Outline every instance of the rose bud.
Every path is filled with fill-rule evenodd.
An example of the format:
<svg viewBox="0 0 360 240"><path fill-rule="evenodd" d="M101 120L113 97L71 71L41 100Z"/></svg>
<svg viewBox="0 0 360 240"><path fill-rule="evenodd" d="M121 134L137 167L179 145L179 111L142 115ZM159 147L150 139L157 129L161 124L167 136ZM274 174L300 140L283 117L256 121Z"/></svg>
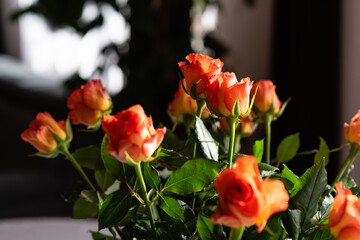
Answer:
<svg viewBox="0 0 360 240"><path fill-rule="evenodd" d="M186 91L190 95L193 84L198 83L196 87L196 96L204 98L203 92L204 93L209 81L209 78L213 75L221 73L221 70L223 66L223 62L219 59L214 59L208 56L200 54L193 53L186 56L188 63L184 61L178 63L178 67L179 66L185 78L186 84Z"/></svg>
<svg viewBox="0 0 360 240"><path fill-rule="evenodd" d="M261 80L255 84L254 85L251 91L251 98L252 98L257 88L256 96L255 97L254 104L259 111L262 112L266 112L270 111L273 106L273 112L271 113L277 114L280 110L281 104L282 104L277 95L275 91L276 87L271 80Z"/></svg>
<svg viewBox="0 0 360 240"><path fill-rule="evenodd" d="M341 240L360 239L360 200L357 196L353 195L351 191L342 187L342 182L338 182L340 183L335 183L337 194L332 204L329 215L329 219L328 226L330 230L333 235L337 240Z"/></svg>
<svg viewBox="0 0 360 240"><path fill-rule="evenodd" d="M57 148L57 142L54 137L51 131L61 138L64 141L67 137L66 128L66 124L63 120L58 122L57 123L49 113L45 112L46 113L38 113L35 120L31 121L29 125L29 129L27 129L21 134L21 138L25 141L28 142L36 148L40 152L45 153L49 153L53 151Z"/></svg>
<svg viewBox="0 0 360 240"><path fill-rule="evenodd" d="M215 75L210 78L210 82L206 92L207 104L210 109L217 115L221 117L228 117L232 116L234 117L243 116L247 115L249 111L250 95L250 91L252 87L252 81L250 81L250 78L243 78L239 83L234 73L229 73L227 72Z"/></svg>
<svg viewBox="0 0 360 240"><path fill-rule="evenodd" d="M188 94L185 93L180 80L178 91L175 93L174 98L171 103L168 104L168 112L171 118L174 122L178 122L180 117L186 114L195 114L197 110L197 105L196 100L192 99Z"/></svg>
<svg viewBox="0 0 360 240"><path fill-rule="evenodd" d="M82 124L86 125L90 127L94 127L99 121L104 113L104 112L109 111L112 105L110 97L105 89L102 84L100 80L93 80L83 85L82 85L80 89L75 90L68 98L67 103L67 107L72 110L69 114L69 118L70 118L73 124Z"/></svg>
<svg viewBox="0 0 360 240"><path fill-rule="evenodd" d="M286 210L288 207L289 196L285 189L284 184L279 180L262 180L257 164L257 159L253 156L244 156L237 159L234 168L227 168L219 174L215 181L215 187L219 196L217 208L211 219L215 224L222 224L229 227L236 228L243 226L249 226L255 224L258 226L257 232L261 232L265 226L270 216L278 212Z"/></svg>
<svg viewBox="0 0 360 240"><path fill-rule="evenodd" d="M107 133L110 139L107 150L111 154L121 162L126 162L126 153L130 156L132 160L136 162L145 161L149 161L152 155L161 143L166 132L166 127L160 128L155 130L153 126L152 118L147 117L141 105L134 105L128 109L120 112L115 115L103 115L102 126L103 130Z"/></svg>
<svg viewBox="0 0 360 240"><path fill-rule="evenodd" d="M350 123L350 125L346 123L344 123L344 136L347 142L351 143L355 143L356 145L360 146L360 110L358 110L357 114L353 117Z"/></svg>

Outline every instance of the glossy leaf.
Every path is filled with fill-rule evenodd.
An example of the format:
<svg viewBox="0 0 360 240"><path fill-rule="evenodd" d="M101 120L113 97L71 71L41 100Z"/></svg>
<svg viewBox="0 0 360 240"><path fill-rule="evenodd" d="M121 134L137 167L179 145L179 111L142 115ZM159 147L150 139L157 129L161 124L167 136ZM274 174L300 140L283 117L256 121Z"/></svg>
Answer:
<svg viewBox="0 0 360 240"><path fill-rule="evenodd" d="M97 204L90 202L82 198L78 198L80 199L77 199L73 207L73 218L76 219L86 219L91 218L96 216L98 212L98 208Z"/></svg>
<svg viewBox="0 0 360 240"><path fill-rule="evenodd" d="M299 148L300 144L299 133L295 133L297 134L290 135L283 139L279 145L277 149L277 162L280 163L286 162L294 158Z"/></svg>
<svg viewBox="0 0 360 240"><path fill-rule="evenodd" d="M281 180L284 184L287 191L290 192L294 186L297 181L298 181L298 177L285 165L284 164L284 168L281 174Z"/></svg>
<svg viewBox="0 0 360 240"><path fill-rule="evenodd" d="M258 165L258 169L259 167L261 177L264 178L270 175L272 175L279 171L279 169L278 168L273 166L269 164L259 162Z"/></svg>
<svg viewBox="0 0 360 240"><path fill-rule="evenodd" d="M202 152L205 158L210 159L217 161L218 159L218 146L215 142L210 133L207 129L202 120L198 117L196 117L195 126L195 134L197 141L199 144Z"/></svg>
<svg viewBox="0 0 360 240"><path fill-rule="evenodd" d="M92 239L95 240L114 240L114 238L110 236L102 234L103 233L97 232L91 232Z"/></svg>
<svg viewBox="0 0 360 240"><path fill-rule="evenodd" d="M98 220L98 224L99 230L105 228L114 226L124 218L128 212L131 206L132 196L131 197L131 192L123 190L122 190L115 192L108 196L105 200L100 209Z"/></svg>
<svg viewBox="0 0 360 240"><path fill-rule="evenodd" d="M226 238L225 234L222 229L221 225L214 225L210 219L200 214L198 216L197 224L197 228L199 235L202 240L225 240ZM221 227L221 229L218 228Z"/></svg>
<svg viewBox="0 0 360 240"><path fill-rule="evenodd" d="M80 165L82 167L94 170L97 170L104 169L104 167L103 163L101 159L101 153L98 147L93 145L90 145L90 146L77 149L73 154L74 157Z"/></svg>
<svg viewBox="0 0 360 240"><path fill-rule="evenodd" d="M308 169L298 180L295 184L292 192L290 198L288 213L288 218L290 223L290 227L289 232L294 240L298 239L300 235L301 236L303 228L310 219L316 212L318 206L318 202L327 185L327 175L326 171L324 167L324 161Z"/></svg>
<svg viewBox="0 0 360 240"><path fill-rule="evenodd" d="M264 139L260 139L262 140L256 140L253 146L253 154L257 159L258 164L260 162L261 162L264 150Z"/></svg>
<svg viewBox="0 0 360 240"><path fill-rule="evenodd" d="M178 194L185 195L200 191L214 180L224 165L223 163L213 161L204 159L196 159L188 161L180 168L172 173L166 182L164 188L161 190L165 192L170 192Z"/></svg>
<svg viewBox="0 0 360 240"><path fill-rule="evenodd" d="M171 217L175 219L182 220L184 220L184 215L183 217L182 209L177 199L174 198L169 196L164 195L161 193L159 197L159 207Z"/></svg>
<svg viewBox="0 0 360 240"><path fill-rule="evenodd" d="M328 164L329 160L329 149L327 144L323 138L321 137L319 137L320 141L319 149L317 153L315 154L314 159L314 164L319 164L323 159L325 162L325 167Z"/></svg>
<svg viewBox="0 0 360 240"><path fill-rule="evenodd" d="M246 234L246 237L243 239L250 240L260 240L258 239L264 240L262 239L271 240L277 240L284 239L284 234L283 232L281 223L280 218L276 217L271 217L268 221L265 228L262 232L258 233L256 229L256 228L251 232Z"/></svg>
<svg viewBox="0 0 360 240"><path fill-rule="evenodd" d="M95 173L95 178L98 185L101 189L103 191L104 191L114 183L115 179L109 172L107 169L104 169L100 170L96 170Z"/></svg>
<svg viewBox="0 0 360 240"><path fill-rule="evenodd" d="M158 174L156 170L152 168L148 162L145 162L142 164L144 177L145 178L145 182L149 185L154 189L157 190L159 189L160 181Z"/></svg>

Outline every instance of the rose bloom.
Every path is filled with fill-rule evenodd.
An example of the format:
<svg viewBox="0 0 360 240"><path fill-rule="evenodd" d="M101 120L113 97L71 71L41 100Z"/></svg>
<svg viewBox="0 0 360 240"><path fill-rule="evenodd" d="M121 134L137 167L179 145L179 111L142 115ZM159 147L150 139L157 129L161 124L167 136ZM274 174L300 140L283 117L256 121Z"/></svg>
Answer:
<svg viewBox="0 0 360 240"><path fill-rule="evenodd" d="M357 196L353 195L351 191L342 187L342 182L340 182L335 184L337 195L333 202L330 210L328 226L331 232L337 240L345 240L360 239L360 200Z"/></svg>
<svg viewBox="0 0 360 240"><path fill-rule="evenodd" d="M196 95L202 97L205 90L208 84L209 79L212 75L221 73L221 70L223 66L223 62L219 59L214 59L208 56L200 54L193 53L186 56L188 63L184 61L178 63L178 64L185 78L186 82L186 90L190 95L191 88L193 84L199 82L196 89Z"/></svg>
<svg viewBox="0 0 360 240"><path fill-rule="evenodd" d="M235 105L238 100L239 109L235 110L241 114L238 116L243 116L247 113L249 109L250 97L250 91L252 87L252 81L250 81L250 78L243 78L239 83L234 73L230 73L226 72L211 77L209 85L206 91L206 95L208 107L214 111L217 115L225 117L231 116Z"/></svg>
<svg viewBox="0 0 360 240"><path fill-rule="evenodd" d="M258 227L257 231L261 232L265 226L270 216L278 212L286 210L288 207L289 196L285 188L283 183L279 180L262 179L257 164L257 159L253 156L244 156L237 159L234 168L227 168L219 174L215 181L215 187L219 196L217 208L211 219L215 224L221 224L229 227L234 228L256 224Z"/></svg>
<svg viewBox="0 0 360 240"><path fill-rule="evenodd" d="M138 162L148 160L159 146L163 139L164 135L166 132L166 127L154 130L152 119L146 115L141 105L134 105L128 109L120 112L115 115L103 115L102 126L103 130L107 133L110 139L107 150L111 154L119 160L119 161L126 162L126 153L131 157L133 161Z"/></svg>
<svg viewBox="0 0 360 240"><path fill-rule="evenodd" d="M24 131L21 135L21 137L24 141L28 142L36 148L40 152L49 153L56 149L57 143L54 137L49 129L50 129L63 140L67 139L66 128L66 124L64 120L57 122L52 117L47 111L43 113L38 113L35 120L31 121L29 125L29 128Z"/></svg>
<svg viewBox="0 0 360 240"><path fill-rule="evenodd" d="M178 91L175 93L174 98L171 103L168 104L168 110L169 114L174 121L175 121L181 116L187 114L195 114L197 110L197 105L196 100L192 99L183 89L181 81L180 80ZM186 84L184 81L184 85Z"/></svg>
<svg viewBox="0 0 360 240"><path fill-rule="evenodd" d="M93 80L83 85L82 85L80 89L75 90L68 98L67 103L67 107L72 110L69 114L69 118L70 118L73 124L83 124L91 127L95 125L101 118L104 112L108 110L111 106L111 100L106 90L103 86L100 80Z"/></svg>
<svg viewBox="0 0 360 240"><path fill-rule="evenodd" d="M261 80L255 84L254 85L251 91L251 97L252 99L257 87L257 92L255 97L254 104L261 112L267 112L271 109L272 103L273 105L275 114L279 112L282 103L281 102L278 98L278 97L275 91L276 87L271 80Z"/></svg>
<svg viewBox="0 0 360 240"><path fill-rule="evenodd" d="M357 114L353 117L350 123L350 125L346 123L344 123L344 136L347 142L352 143L354 143L360 146L360 110L358 110Z"/></svg>
<svg viewBox="0 0 360 240"><path fill-rule="evenodd" d="M248 117L245 118L239 117L240 121L236 129L237 132L241 127L241 134L244 135L250 134L252 132L255 125L255 123ZM227 134L229 134L230 130L228 123L226 119L227 118L221 118L219 121L220 125L220 129Z"/></svg>

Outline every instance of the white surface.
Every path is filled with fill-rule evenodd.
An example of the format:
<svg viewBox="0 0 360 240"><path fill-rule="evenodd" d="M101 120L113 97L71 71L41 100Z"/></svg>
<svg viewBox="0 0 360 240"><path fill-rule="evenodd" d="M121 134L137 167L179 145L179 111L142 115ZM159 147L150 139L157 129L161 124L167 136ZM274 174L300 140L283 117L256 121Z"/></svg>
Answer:
<svg viewBox="0 0 360 240"><path fill-rule="evenodd" d="M38 218L26 218L4 219L0 219L0 240L22 240L20 239L32 240L92 240L90 231L97 231L97 219L85 220L75 220L70 218L62 217L55 217L57 218L49 217L42 217Z"/></svg>

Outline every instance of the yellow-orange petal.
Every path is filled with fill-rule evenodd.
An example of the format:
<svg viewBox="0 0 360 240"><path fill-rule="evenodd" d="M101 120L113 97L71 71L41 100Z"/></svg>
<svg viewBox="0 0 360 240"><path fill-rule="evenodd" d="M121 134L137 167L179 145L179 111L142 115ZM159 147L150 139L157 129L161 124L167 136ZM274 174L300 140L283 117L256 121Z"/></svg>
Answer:
<svg viewBox="0 0 360 240"><path fill-rule="evenodd" d="M332 227L338 224L342 217L345 212L346 207L347 195L351 194L351 190L342 187L343 182L339 182L334 184L337 191L337 194L332 204L331 209L329 214L329 218L328 227Z"/></svg>
<svg viewBox="0 0 360 240"><path fill-rule="evenodd" d="M266 225L268 219L274 214L278 212L285 211L288 207L289 196L287 192L283 183L279 180L273 180L267 179L262 182L261 186L261 190L264 198L265 205L262 212L262 215L256 219L256 224L258 227L257 232L261 232Z"/></svg>
<svg viewBox="0 0 360 240"><path fill-rule="evenodd" d="M151 138L147 140L143 143L142 150L143 153L147 159L151 157L151 156L160 145L163 140L164 136L166 132L166 127L161 128L157 129L155 134L151 136Z"/></svg>
<svg viewBox="0 0 360 240"><path fill-rule="evenodd" d="M21 134L21 138L25 141L30 143L32 145L40 152L49 153L53 151L57 146L57 144L53 136L46 126L40 126L38 130L35 130L27 129Z"/></svg>
<svg viewBox="0 0 360 240"><path fill-rule="evenodd" d="M98 122L102 115L102 111L90 109L84 105L80 105L74 110L69 113L69 117L71 120L73 124L82 124L90 126L92 126L96 124Z"/></svg>
<svg viewBox="0 0 360 240"><path fill-rule="evenodd" d="M349 226L351 227L347 227L341 230L339 234L336 239L339 240L351 240L360 239L360 231L359 226Z"/></svg>
<svg viewBox="0 0 360 240"><path fill-rule="evenodd" d="M83 100L87 107L98 110L102 111L106 111L111 105L111 101L109 96L106 90L103 86L100 80L93 80L83 85L82 90Z"/></svg>
<svg viewBox="0 0 360 240"><path fill-rule="evenodd" d="M235 164L234 169L238 172L245 172L255 179L256 183L259 184L263 181L260 175L260 172L258 168L257 161L256 157L251 155L245 155L241 157L240 157L235 160Z"/></svg>

